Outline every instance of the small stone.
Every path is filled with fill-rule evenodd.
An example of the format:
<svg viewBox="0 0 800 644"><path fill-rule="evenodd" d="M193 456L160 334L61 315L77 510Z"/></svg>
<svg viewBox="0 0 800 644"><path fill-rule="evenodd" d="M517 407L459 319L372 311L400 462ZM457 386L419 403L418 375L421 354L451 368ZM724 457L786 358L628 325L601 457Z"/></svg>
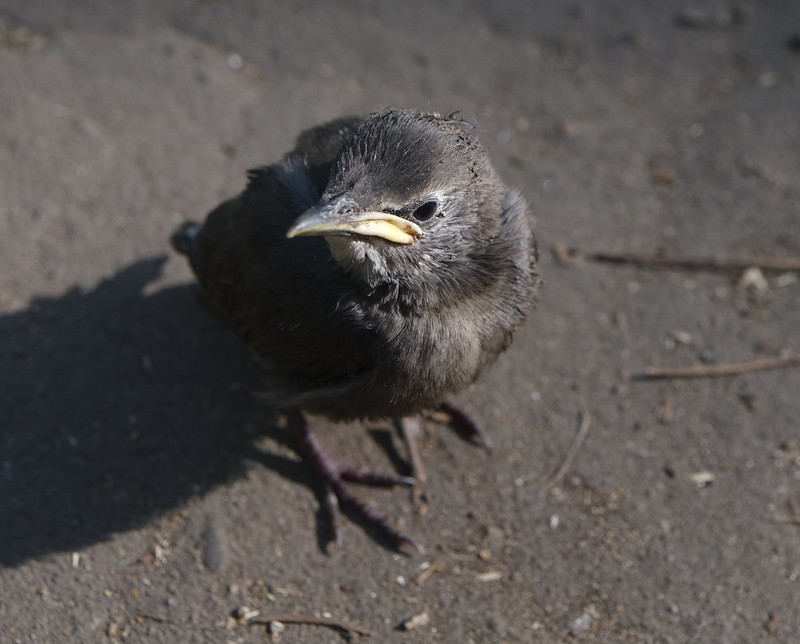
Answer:
<svg viewBox="0 0 800 644"><path fill-rule="evenodd" d="M775 87L778 83L780 79L777 73L773 71L769 70L768 71L762 72L759 76L759 83L762 88L769 89Z"/></svg>
<svg viewBox="0 0 800 644"><path fill-rule="evenodd" d="M224 539L220 529L219 522L212 517L209 517L201 536L201 559L204 566L209 570L213 572L218 572L223 569L226 557L226 550L224 544Z"/></svg>
<svg viewBox="0 0 800 644"><path fill-rule="evenodd" d="M675 182L675 173L671 168L664 166L656 166L651 169L651 180L655 185L666 186L672 186Z"/></svg>
<svg viewBox="0 0 800 644"><path fill-rule="evenodd" d="M714 11L698 7L687 7L677 13L675 17L675 23L678 27L692 29L725 31L737 28L746 22L747 15L741 7L733 6L734 7Z"/></svg>
<svg viewBox="0 0 800 644"><path fill-rule="evenodd" d="M699 357L700 361L706 364L712 364L718 362L719 357L717 352L714 348L708 347L700 351Z"/></svg>
<svg viewBox="0 0 800 644"><path fill-rule="evenodd" d="M737 283L737 288L743 291L756 295L764 295L769 289L769 285L760 268L756 267L751 267L743 272Z"/></svg>
<svg viewBox="0 0 800 644"><path fill-rule="evenodd" d="M766 631L771 635L775 635L778 630L778 619L775 613L770 612L766 621L764 625Z"/></svg>
<svg viewBox="0 0 800 644"><path fill-rule="evenodd" d="M497 581L502 579L503 575L500 571L493 570L480 573L477 576L478 581L483 582L490 582Z"/></svg>
<svg viewBox="0 0 800 644"><path fill-rule="evenodd" d="M693 123L689 128L689 133L690 137L695 138L700 138L705 132L705 127L700 123Z"/></svg>
<svg viewBox="0 0 800 644"><path fill-rule="evenodd" d="M743 391L738 394L739 400L745 407L748 411L755 411L758 406L758 400L757 395L753 393L748 391Z"/></svg>
<svg viewBox="0 0 800 644"><path fill-rule="evenodd" d="M660 424L665 425L670 423L674 420L675 414L673 398L667 397L662 402L658 414L658 420Z"/></svg>
<svg viewBox="0 0 800 644"><path fill-rule="evenodd" d="M671 336L676 343L684 345L691 345L693 341L691 334L685 331L679 330L674 330L671 332Z"/></svg>
<svg viewBox="0 0 800 644"><path fill-rule="evenodd" d="M164 550L159 544L154 544L153 549L153 553L154 561L159 564L163 564L167 563L167 561Z"/></svg>
<svg viewBox="0 0 800 644"><path fill-rule="evenodd" d="M231 53L227 59L227 63L230 69L237 71L241 70L244 64L242 57L236 53Z"/></svg>
<svg viewBox="0 0 800 644"><path fill-rule="evenodd" d="M585 613L580 616L572 621L570 625L570 631L572 634L576 634L588 631L592 624L592 617L589 613Z"/></svg>
<svg viewBox="0 0 800 644"><path fill-rule="evenodd" d="M231 615L241 624L246 624L250 620L258 616L261 613L257 610L252 609L245 605L235 608Z"/></svg>
<svg viewBox="0 0 800 644"><path fill-rule="evenodd" d="M286 630L286 626L281 621L273 620L268 623L267 629L273 641L279 640L281 636Z"/></svg>
<svg viewBox="0 0 800 644"><path fill-rule="evenodd" d="M430 617L427 611L423 611L404 620L400 625L400 629L408 631L426 625L430 622Z"/></svg>
<svg viewBox="0 0 800 644"><path fill-rule="evenodd" d="M689 475L690 480L699 488L708 487L715 480L715 476L712 472L706 471L699 471Z"/></svg>

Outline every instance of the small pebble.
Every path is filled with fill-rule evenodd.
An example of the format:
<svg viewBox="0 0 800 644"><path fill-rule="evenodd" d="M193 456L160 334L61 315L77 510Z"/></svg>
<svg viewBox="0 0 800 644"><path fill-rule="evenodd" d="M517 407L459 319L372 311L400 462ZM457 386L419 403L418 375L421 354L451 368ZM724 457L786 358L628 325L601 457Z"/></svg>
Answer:
<svg viewBox="0 0 800 644"><path fill-rule="evenodd" d="M243 59L239 54L233 53L228 56L227 61L229 68L235 71L241 70L243 66Z"/></svg>
<svg viewBox="0 0 800 644"><path fill-rule="evenodd" d="M404 620L400 625L400 629L408 631L426 625L430 622L430 617L427 611L423 611Z"/></svg>
<svg viewBox="0 0 800 644"><path fill-rule="evenodd" d="M281 636L286 630L286 626L281 622L276 620L271 620L268 625L267 628L272 640L275 641L279 640Z"/></svg>
<svg viewBox="0 0 800 644"><path fill-rule="evenodd" d="M478 581L483 582L490 582L497 581L503 578L503 574L499 571L494 570L481 573L480 572L477 576Z"/></svg>
<svg viewBox="0 0 800 644"><path fill-rule="evenodd" d="M570 632L575 634L587 631L591 627L592 621L592 617L589 613L585 613L571 622L570 627Z"/></svg>
<svg viewBox="0 0 800 644"><path fill-rule="evenodd" d="M745 12L740 8L735 6L714 11L696 7L687 7L677 13L675 17L675 23L678 27L691 29L724 31L733 29L744 24L747 17Z"/></svg>
<svg viewBox="0 0 800 644"><path fill-rule="evenodd" d="M751 267L743 272L737 283L737 288L752 294L759 295L765 294L769 289L769 284L760 268L756 267Z"/></svg>
<svg viewBox="0 0 800 644"><path fill-rule="evenodd" d="M700 138L705 132L705 128L702 124L698 123L693 123L689 128L689 135L693 138Z"/></svg>
<svg viewBox="0 0 800 644"><path fill-rule="evenodd" d="M706 471L699 471L701 472L696 472L689 475L690 480L699 488L707 487L715 480L715 476L712 472Z"/></svg>
<svg viewBox="0 0 800 644"><path fill-rule="evenodd" d="M691 345L693 341L691 334L685 331L679 330L672 330L671 335L675 342L684 345Z"/></svg>
<svg viewBox="0 0 800 644"><path fill-rule="evenodd" d="M719 357L717 351L711 347L707 347L700 352L699 357L700 361L706 364L712 364L718 362Z"/></svg>
<svg viewBox="0 0 800 644"><path fill-rule="evenodd" d="M245 605L238 607L232 612L232 616L241 624L245 624L250 620L258 616L261 613L257 610L252 609Z"/></svg>

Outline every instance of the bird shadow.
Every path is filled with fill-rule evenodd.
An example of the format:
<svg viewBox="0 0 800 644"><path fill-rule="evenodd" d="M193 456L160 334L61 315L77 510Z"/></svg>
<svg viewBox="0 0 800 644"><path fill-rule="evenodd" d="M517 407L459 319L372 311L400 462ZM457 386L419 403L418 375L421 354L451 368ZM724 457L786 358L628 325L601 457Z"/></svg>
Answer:
<svg viewBox="0 0 800 644"><path fill-rule="evenodd" d="M391 463L393 472L405 476L412 476L413 472L410 464L406 458L401 455L393 438L393 433L386 429L372 428L368 430L368 435L373 441L384 453Z"/></svg>
<svg viewBox="0 0 800 644"><path fill-rule="evenodd" d="M169 287L148 295L145 287L160 276L165 257L153 257L129 265L90 290L73 289L61 296L34 299L26 309L0 316L0 446L0 566L14 566L50 552L76 550L137 526L242 473L244 469L245 419L253 405L248 380L258 377L253 365L234 337L208 316L198 315L196 299L189 286ZM276 470L290 466L276 463Z"/></svg>
<svg viewBox="0 0 800 644"><path fill-rule="evenodd" d="M0 316L0 426L0 566L16 566L49 553L77 550L109 538L113 534L142 526L149 520L243 474L248 461L262 464L287 479L311 487L321 502L325 494L305 464L253 445L252 419L260 423L256 435L268 434L280 443L292 447L287 435L277 427L253 392L261 382L259 371L238 340L210 316L202 313L191 286L172 286L149 294L147 286L160 277L165 256L136 261L87 291L76 287L61 296L36 298L25 309ZM389 432L371 429L370 436L385 451L396 471L406 471L409 467L394 447ZM324 550L329 526L317 521L319 547Z"/></svg>

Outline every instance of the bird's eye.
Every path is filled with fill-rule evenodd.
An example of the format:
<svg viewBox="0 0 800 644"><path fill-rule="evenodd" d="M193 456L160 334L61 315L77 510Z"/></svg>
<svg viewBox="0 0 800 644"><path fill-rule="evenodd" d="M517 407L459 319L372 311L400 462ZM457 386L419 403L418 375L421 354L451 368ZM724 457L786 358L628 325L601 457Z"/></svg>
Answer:
<svg viewBox="0 0 800 644"><path fill-rule="evenodd" d="M438 207L438 203L435 201L428 201L417 207L413 213L414 218L419 221L426 221L432 218L437 213Z"/></svg>

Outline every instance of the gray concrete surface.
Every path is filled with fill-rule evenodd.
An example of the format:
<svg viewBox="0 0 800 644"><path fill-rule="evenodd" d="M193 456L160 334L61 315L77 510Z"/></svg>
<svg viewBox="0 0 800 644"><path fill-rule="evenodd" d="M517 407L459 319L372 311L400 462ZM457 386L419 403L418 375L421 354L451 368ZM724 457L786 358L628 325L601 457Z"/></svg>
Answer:
<svg viewBox="0 0 800 644"><path fill-rule="evenodd" d="M800 256L800 4L792 0L603 2L275 3L180 0L130 2L0 0L0 642L257 642L269 639L262 627L241 625L230 613L244 606L266 615L302 613L355 622L373 631L374 642L798 642L800 632L800 372L790 369L712 380L640 382L629 377L647 365L743 360L800 350L800 284L795 273L769 273L762 294L742 292L736 272L659 271L587 263L560 267L548 250L557 242L589 249L732 255ZM242 187L246 169L279 159L302 128L339 115L379 110L388 105L461 112L476 123L502 174L532 200L543 251L544 286L538 309L507 354L460 401L491 430L496 448L490 456L429 422L423 453L429 472L425 517L403 491L364 493L428 547L424 555L399 556L383 548L356 524L344 522L344 546L328 556L320 550L316 488L269 415L251 398L259 379L245 352L194 302L187 266L167 249L168 233L185 217L197 218ZM405 469L402 447L388 424L334 427L318 422L321 438L341 459L380 470ZM342 634L318 625L286 625L283 642L342 642ZM592 424L565 477L547 487L569 450L584 405ZM423 612L430 621L405 632L396 626Z"/></svg>

